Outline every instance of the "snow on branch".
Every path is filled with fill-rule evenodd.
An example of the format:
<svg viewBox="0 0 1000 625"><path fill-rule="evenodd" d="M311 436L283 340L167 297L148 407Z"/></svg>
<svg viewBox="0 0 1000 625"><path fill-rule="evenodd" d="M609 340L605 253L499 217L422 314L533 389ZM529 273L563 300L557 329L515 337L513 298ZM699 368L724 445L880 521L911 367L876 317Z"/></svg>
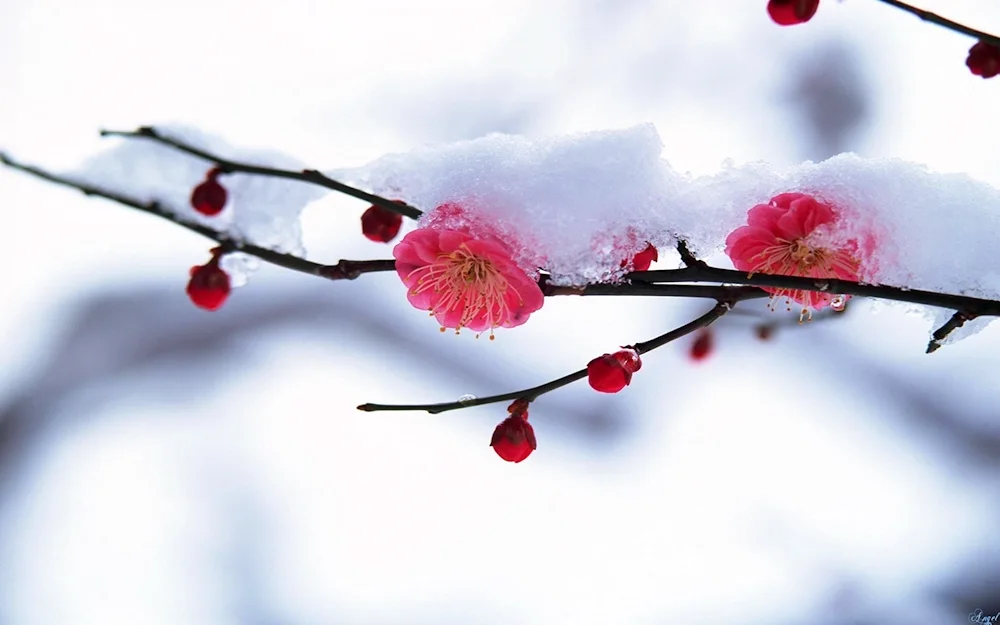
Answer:
<svg viewBox="0 0 1000 625"><path fill-rule="evenodd" d="M292 254L277 251L236 238L231 234L180 216L177 211L169 210L156 201L142 201L118 192L106 190L85 182L78 181L15 160L0 151L0 163L13 169L18 170L57 185L78 190L88 196L103 198L167 220L219 243L223 253L239 252L253 256L279 267L331 280L354 279L365 273L394 270L394 261L388 260L382 261L376 260L360 261L342 260L333 265L325 265L313 262Z"/></svg>
<svg viewBox="0 0 1000 625"><path fill-rule="evenodd" d="M417 219L422 215L421 211L404 203L394 202L366 192L328 177L316 170L306 169L295 171L240 162L223 158L205 151L184 141L167 136L148 125L133 131L102 130L100 135L106 137L143 138L156 142L210 162L221 174L244 173L260 176L299 181L313 184L357 198L412 219Z"/></svg>

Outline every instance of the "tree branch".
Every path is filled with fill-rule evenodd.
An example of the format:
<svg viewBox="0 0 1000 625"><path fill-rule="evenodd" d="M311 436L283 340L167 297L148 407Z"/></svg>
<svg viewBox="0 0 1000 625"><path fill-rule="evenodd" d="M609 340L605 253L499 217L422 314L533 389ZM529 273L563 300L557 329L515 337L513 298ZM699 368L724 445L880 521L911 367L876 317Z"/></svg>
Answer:
<svg viewBox="0 0 1000 625"><path fill-rule="evenodd" d="M594 295L698 297L735 302L768 296L763 290L747 288L740 289L725 285L742 285L746 287L771 287L872 297L959 310L970 316L1000 316L1000 301L897 287L865 284L836 279L818 279L757 273L750 275L737 271L711 267L688 253L690 265L680 269L633 272L625 276L627 282L616 284L596 284L579 287L552 286L542 279L540 285L546 295ZM393 260L350 261L343 260L334 265L323 265L289 254L262 247L234 238L227 233L187 219L165 209L157 202L145 202L21 163L0 152L0 163L54 184L78 190L86 195L104 198L167 220L215 241L229 251L239 251L284 268L333 280L353 279L364 273L394 271L395 265ZM674 284L683 282L723 284L720 286Z"/></svg>
<svg viewBox="0 0 1000 625"><path fill-rule="evenodd" d="M587 368L580 370L538 386L502 394L454 402L430 404L393 405L368 403L357 406L358 410L369 412L384 411L423 411L434 414L477 406L504 402L524 398L530 403L540 396L587 377ZM629 346L639 353L644 354L711 324L731 309L731 302L720 301L709 312L686 324L648 341Z"/></svg>
<svg viewBox="0 0 1000 625"><path fill-rule="evenodd" d="M316 170L293 171L254 165L228 160L162 134L154 128L143 126L134 131L101 130L101 136L148 139L210 162L222 173L242 173L300 181L317 185L366 201L372 204L415 220L422 216L422 211L407 204L372 194L332 179Z"/></svg>
<svg viewBox="0 0 1000 625"><path fill-rule="evenodd" d="M985 32L977 30L943 17L937 14L910 5L899 0L877 0L907 12L925 21L939 25L952 31L985 41L995 46L1000 47L1000 38Z"/></svg>

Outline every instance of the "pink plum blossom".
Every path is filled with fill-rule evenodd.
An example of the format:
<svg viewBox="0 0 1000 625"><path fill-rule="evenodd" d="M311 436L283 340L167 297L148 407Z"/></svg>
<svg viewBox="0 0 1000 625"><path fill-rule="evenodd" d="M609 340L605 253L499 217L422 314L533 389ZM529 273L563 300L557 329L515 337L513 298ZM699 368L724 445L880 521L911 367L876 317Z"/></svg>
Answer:
<svg viewBox="0 0 1000 625"><path fill-rule="evenodd" d="M429 311L443 328L468 329L478 332L489 331L492 340L494 328L519 326L527 320L529 315L543 307L544 296L537 283L513 262L510 250L501 240L491 237L477 239L464 231L423 227L409 232L393 249L397 272L408 289L407 298L414 307Z"/></svg>
<svg viewBox="0 0 1000 625"><path fill-rule="evenodd" d="M810 196L800 193L785 193L772 198L769 203L756 205L748 211L748 225L737 228L727 237L725 250L737 269L752 274L758 272L781 275L858 281L860 267L858 246L854 239L838 244L831 243L830 230L837 223L837 213L833 207ZM809 308L818 310L834 303L838 296L831 293L764 287L772 296L772 306L775 298L786 298L803 306L802 316L811 315Z"/></svg>

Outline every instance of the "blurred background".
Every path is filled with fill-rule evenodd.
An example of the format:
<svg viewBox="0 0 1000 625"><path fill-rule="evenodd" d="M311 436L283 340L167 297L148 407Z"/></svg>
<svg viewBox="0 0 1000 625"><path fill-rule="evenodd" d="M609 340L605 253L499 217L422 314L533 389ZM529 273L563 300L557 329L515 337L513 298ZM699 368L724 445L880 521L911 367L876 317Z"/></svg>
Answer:
<svg viewBox="0 0 1000 625"><path fill-rule="evenodd" d="M692 338L651 353L625 393L601 397L580 383L546 396L531 407L539 449L521 465L502 462L487 445L504 405L433 415L356 412L358 403L442 401L527 387L576 370L597 354L659 334L706 311L705 301L554 298L527 325L489 341L438 333L437 325L407 305L397 277L376 275L334 284L266 266L216 314L196 310L184 296L188 268L207 259L208 241L168 223L0 168L0 201L9 237L0 248L0 291L7 293L0 320L0 621L3 625L112 624L300 625L351 624L959 623L1000 612L1000 431L997 327L927 356L928 322L920 310L854 300L845 315L804 325L751 301L713 327L714 348L704 361L691 359ZM711 174L728 159L790 164L847 151L918 161L944 172L965 172L1000 187L999 82L972 77L963 64L972 41L872 0L824 1L812 23L782 30L767 19L764 0L504 0L199 2L0 0L0 146L22 160L68 169L103 147L97 129L181 121L223 136L235 145L273 147L321 168L357 166L385 153L501 132L540 135L656 123L665 144L664 157L677 169ZM305 243L314 261L388 257L389 249L359 236L360 202L330 195L305 210ZM990 0L925 0L921 6L985 30L1000 32L1000 5ZM776 326L769 341L756 337L761 322ZM660 267L676 266L677 256L663 252Z"/></svg>

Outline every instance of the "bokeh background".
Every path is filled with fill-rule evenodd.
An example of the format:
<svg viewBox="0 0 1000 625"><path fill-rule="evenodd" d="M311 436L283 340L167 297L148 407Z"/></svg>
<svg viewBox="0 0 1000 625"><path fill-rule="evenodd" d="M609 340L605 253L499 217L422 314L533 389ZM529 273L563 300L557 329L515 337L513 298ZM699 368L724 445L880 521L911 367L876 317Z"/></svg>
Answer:
<svg viewBox="0 0 1000 625"><path fill-rule="evenodd" d="M626 393L601 397L579 384L544 397L531 408L540 448L521 465L502 463L487 446L503 405L436 415L356 412L360 402L442 401L527 387L574 370L598 353L656 335L703 312L705 301L555 298L525 326L488 341L439 334L434 323L407 305L394 275L372 275L352 283L330 283L266 266L216 314L195 310L184 295L188 267L205 260L208 242L168 223L0 169L0 206L7 235L0 249L0 337L0 621L3 625L114 624L298 625L331 624L962 623L975 611L1000 613L1000 427L997 326L930 356L924 354L929 326L920 309L854 301L844 316L801 326L753 301L715 326L715 352L694 364L687 340L652 353ZM68 169L103 147L96 130L169 122L193 124L239 145L276 148L322 169L360 165L385 153L499 132L540 135L656 123L675 168L711 174L728 159L789 164L845 152L905 158L1000 185L999 83L970 76L963 63L971 41L872 0L825 1L810 24L781 30L767 19L764 0L496 0L236 1L0 0L0 147L25 160ZM387 257L389 250L359 237L360 202L331 195L306 209L305 242L314 260ZM1000 31L1000 6L990 0L926 0L920 5L991 32ZM761 322L777 326L769 342L755 337Z"/></svg>

